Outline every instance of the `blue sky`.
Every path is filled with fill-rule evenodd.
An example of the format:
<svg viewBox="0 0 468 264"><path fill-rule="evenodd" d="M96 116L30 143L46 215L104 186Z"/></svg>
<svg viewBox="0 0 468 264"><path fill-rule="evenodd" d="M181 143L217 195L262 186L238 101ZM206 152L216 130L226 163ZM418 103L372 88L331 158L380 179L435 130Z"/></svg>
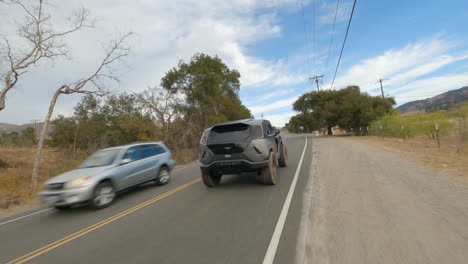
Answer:
<svg viewBox="0 0 468 264"><path fill-rule="evenodd" d="M104 44L119 32L131 30L137 33L132 45L133 55L127 59L126 63L116 68L121 80L119 84L110 83L109 87L118 91L139 92L150 86L158 85L162 76L181 59L188 60L196 51L219 56L229 67L239 70L241 78L240 98L257 118L262 114L276 125L281 127L293 114L292 103L302 94L316 88L308 82L309 76L324 74L322 89L329 89L344 36L353 1L340 0L335 35L332 31L336 0L235 0L227 1L205 0L152 1L136 0L131 3L123 0L70 0L65 3L58 1L48 7L48 12L53 16L53 27L62 28L64 18L80 6L88 7L99 22L94 30L82 30L64 40L70 48L70 60L58 60L53 63L43 62L28 71L21 79L18 87L7 96L7 108L0 113L0 122L22 124L34 119L43 120L51 97L55 89L64 83L74 81L92 70L101 55ZM377 81L380 77L388 80L383 83L386 95L395 96L398 104L426 97L468 85L468 56L467 35L468 1L386 1L372 1L358 0L347 42L335 82L334 88L339 89L351 84L359 85L362 90L374 95L381 94ZM0 27L0 34L9 38L12 43L22 43L15 36L15 23L22 15L20 11L0 4L0 17L5 18ZM60 97L54 115L71 115L74 106L80 99L79 95ZM333 35L333 44L328 58L329 43ZM4 66L0 61L0 75Z"/></svg>
<svg viewBox="0 0 468 264"><path fill-rule="evenodd" d="M348 84L355 84L361 86L362 90L374 95L381 94L377 80L381 78L388 79L384 84L385 94L395 97L398 104L426 97L468 85L467 41L468 36L466 26L468 15L468 2L464 1L358 1L356 7L348 38L338 72L335 87L339 89ZM309 76L324 74L323 89L329 89L340 51L353 1L340 1L339 13L328 68L326 65L335 9L337 1L316 1L315 5L316 67L313 66L314 54L310 54L312 63L299 60L291 67L291 71ZM313 2L306 2L304 8L304 21L300 9L293 12L278 12L278 19L281 29L281 34L275 38L262 41L251 47L248 53L270 60L287 60L292 57L303 55L307 57L304 22L306 26L310 48L313 51L313 40L314 6ZM267 96L263 103L258 103L255 98L263 98L268 89L241 89L241 96L249 107L255 111L254 115L258 116L263 112L265 118L275 119L277 124L282 120L286 121L292 113L291 106L286 104L301 94L315 88L315 84L309 84L306 77L301 82L281 87L277 96ZM427 68L411 74L411 71L418 67ZM379 60L391 60L395 61L378 64ZM361 67L365 72L351 72ZM374 69L366 74L366 69ZM398 67L399 62L405 66ZM285 89L289 93L282 93Z"/></svg>

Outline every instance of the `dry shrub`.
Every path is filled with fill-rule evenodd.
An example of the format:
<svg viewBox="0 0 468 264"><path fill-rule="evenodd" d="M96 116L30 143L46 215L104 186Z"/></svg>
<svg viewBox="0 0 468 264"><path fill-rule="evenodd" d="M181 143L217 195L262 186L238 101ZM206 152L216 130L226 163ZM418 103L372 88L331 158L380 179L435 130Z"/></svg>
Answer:
<svg viewBox="0 0 468 264"><path fill-rule="evenodd" d="M197 150L193 148L189 148L187 149L182 149L178 151L173 152L172 155L176 163L176 165L182 165L190 163L196 160L197 158Z"/></svg>
<svg viewBox="0 0 468 264"><path fill-rule="evenodd" d="M0 208L7 208L11 206L21 204L36 196L36 193L31 191L31 178L34 158L36 149L24 147L0 147L0 159L9 164L9 168L0 168ZM56 149L44 149L40 168L39 179L39 187L46 180L58 174L62 173L75 167L83 160L85 155L80 153L75 161L66 158L70 156Z"/></svg>

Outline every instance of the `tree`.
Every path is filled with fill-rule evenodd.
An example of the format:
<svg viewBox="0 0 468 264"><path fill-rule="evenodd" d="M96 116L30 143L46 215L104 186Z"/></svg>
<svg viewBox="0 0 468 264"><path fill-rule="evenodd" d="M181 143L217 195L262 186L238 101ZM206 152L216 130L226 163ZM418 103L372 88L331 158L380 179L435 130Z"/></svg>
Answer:
<svg viewBox="0 0 468 264"><path fill-rule="evenodd" d="M329 135L333 126L337 125L346 130L354 129L354 131L358 131L360 127L367 127L372 121L381 117L390 111L395 103L394 98L381 98L378 96L371 96L366 93L361 93L358 86L349 86L340 90L327 90L318 92L314 91L302 95L293 105L294 110L301 112L302 115L307 116L307 120L316 123L312 126L319 127L327 127ZM305 123L300 123L305 127L312 125ZM294 121L297 123L297 119Z"/></svg>
<svg viewBox="0 0 468 264"><path fill-rule="evenodd" d="M19 139L21 145L28 145L30 146L36 143L36 133L34 128L32 127L28 127L22 130L20 136L18 137L18 141Z"/></svg>
<svg viewBox="0 0 468 264"><path fill-rule="evenodd" d="M162 137L163 141L167 142L170 138L172 125L174 118L179 112L178 106L182 103L182 99L179 92L174 89L165 89L161 87L155 86L157 87L150 87L139 95L140 100L142 103L143 109L157 120L156 122L162 129Z"/></svg>
<svg viewBox="0 0 468 264"><path fill-rule="evenodd" d="M113 72L111 66L130 54L130 48L126 44L127 39L133 34L130 32L111 42L111 43L99 65L97 66L96 70L86 77L80 79L76 82L62 85L61 87L57 89L52 98L42 129L36 153L32 177L32 190L34 191L36 187L39 170L39 166L41 158L41 154L43 145L50 122L51 117L56 103L59 96L63 94L73 94L77 93L86 94L92 94L100 96L107 95L109 91L104 84L105 80L119 81L118 77Z"/></svg>
<svg viewBox="0 0 468 264"><path fill-rule="evenodd" d="M251 115L249 110L241 104L238 94L240 87L240 75L238 71L229 69L218 56L212 57L203 53L199 53L194 55L188 63L180 61L177 67L172 68L161 80L161 87L173 93L181 93L184 97L184 101L178 105L178 111L182 112L179 122L183 122L185 126L182 131L178 131L180 137L190 145L194 145L199 139L204 128L208 127L214 124L231 120L249 118Z"/></svg>
<svg viewBox="0 0 468 264"><path fill-rule="evenodd" d="M78 11L67 20L68 24L67 28L61 31L52 26L51 21L51 15L44 11L44 0L31 1L9 0L1 0L0 4L20 8L24 14L23 22L17 25L18 37L18 43L22 41L25 45L18 44L17 47L13 47L11 40L3 35L3 43L0 43L0 76L3 80L3 84L0 87L0 111L5 108L7 93L18 83L20 76L26 73L27 69L35 65L44 60L53 61L57 58L62 57L67 57L69 53L67 45L63 41L64 37L86 27L94 27L94 21L90 19L89 11L83 8Z"/></svg>

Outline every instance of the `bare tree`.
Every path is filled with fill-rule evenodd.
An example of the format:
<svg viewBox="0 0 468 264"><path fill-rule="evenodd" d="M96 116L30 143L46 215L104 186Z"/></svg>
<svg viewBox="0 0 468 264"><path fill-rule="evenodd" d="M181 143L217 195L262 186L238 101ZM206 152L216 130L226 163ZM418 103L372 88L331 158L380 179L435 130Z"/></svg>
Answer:
<svg viewBox="0 0 468 264"><path fill-rule="evenodd" d="M108 49L107 49L104 57L95 71L88 76L74 83L61 85L61 87L57 89L53 96L44 122L35 156L35 160L32 177L32 191L36 190L40 162L43 145L49 126L51 117L58 98L61 94L73 94L77 93L86 94L92 94L100 96L106 95L110 92L105 85L105 81L112 81L119 82L118 76L113 72L112 65L122 60L122 59L130 54L130 49L126 43L128 39L134 33L130 32L113 41Z"/></svg>
<svg viewBox="0 0 468 264"><path fill-rule="evenodd" d="M146 111L147 111L156 118L158 125L162 125L163 135L163 140L167 142L169 138L171 128L171 124L174 118L177 113L177 107L180 103L180 96L177 92L173 91L160 87L150 87L140 95L140 99Z"/></svg>
<svg viewBox="0 0 468 264"><path fill-rule="evenodd" d="M17 85L19 79L22 74L26 73L27 69L35 65L42 60L47 60L52 61L58 57L68 57L69 51L67 45L63 42L64 37L86 27L94 27L95 21L90 19L89 10L82 8L79 10L68 19L68 29L61 31L55 30L50 21L51 15L44 11L44 0L29 1L15 0L0 0L0 4L18 7L25 14L22 22L17 25L18 36L26 45L13 45L11 40L4 36L1 37L0 48L0 63L4 62L7 64L5 69L0 69L0 78L4 81L0 86L0 112L5 108L7 93ZM19 46L15 49L13 46Z"/></svg>

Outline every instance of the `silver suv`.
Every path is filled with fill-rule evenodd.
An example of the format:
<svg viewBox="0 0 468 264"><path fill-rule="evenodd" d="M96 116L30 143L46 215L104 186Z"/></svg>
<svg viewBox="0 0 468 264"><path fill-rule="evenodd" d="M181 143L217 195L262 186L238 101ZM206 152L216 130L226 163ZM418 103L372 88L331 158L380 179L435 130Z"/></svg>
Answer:
<svg viewBox="0 0 468 264"><path fill-rule="evenodd" d="M76 204L83 203L88 203L92 208L99 209L109 206L113 202L117 192L146 182L153 181L158 185L163 185L168 183L170 179L170 173L174 166L170 150L161 142L144 142L109 148L97 151L88 158L76 169L64 173L52 178L47 181L44 189L39 194L47 205L52 206L60 210L66 209Z"/></svg>

